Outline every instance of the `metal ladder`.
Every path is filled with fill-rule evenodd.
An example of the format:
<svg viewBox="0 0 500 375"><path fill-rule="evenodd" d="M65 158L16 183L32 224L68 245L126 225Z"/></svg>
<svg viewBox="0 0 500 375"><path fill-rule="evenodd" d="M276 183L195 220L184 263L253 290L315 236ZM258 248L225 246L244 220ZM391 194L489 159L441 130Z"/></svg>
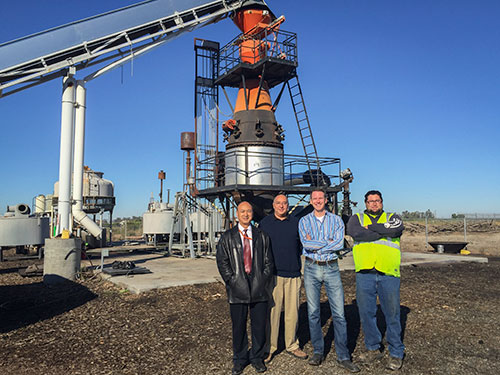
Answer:
<svg viewBox="0 0 500 375"><path fill-rule="evenodd" d="M310 174L311 182L314 185L315 180L313 174L314 172L316 175L316 183L318 186L319 179L322 174L320 168L320 163L317 151L311 129L299 80L297 75L295 75L287 81L287 85L291 100L301 140L303 147L309 173ZM320 182L323 182L322 177Z"/></svg>

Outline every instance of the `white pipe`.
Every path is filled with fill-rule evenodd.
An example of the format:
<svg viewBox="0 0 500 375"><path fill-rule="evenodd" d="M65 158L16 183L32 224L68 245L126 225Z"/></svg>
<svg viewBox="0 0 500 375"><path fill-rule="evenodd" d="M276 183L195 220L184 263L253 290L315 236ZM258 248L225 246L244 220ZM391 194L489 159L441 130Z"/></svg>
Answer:
<svg viewBox="0 0 500 375"><path fill-rule="evenodd" d="M74 204L72 209L74 219L90 233L98 239L101 235L102 229L92 220L89 218L83 210L83 176L84 154L85 125L86 105L86 92L83 81L78 81L76 88L76 103L75 126L74 149L73 185L73 198Z"/></svg>
<svg viewBox="0 0 500 375"><path fill-rule="evenodd" d="M127 63L128 61L137 57L144 53L149 51L160 46L169 40L162 40L155 42L151 45L146 46L141 49L137 49L136 51L132 52L128 55L118 60L113 62L106 66L92 73L84 78L84 82L88 82L100 76L101 75Z"/></svg>
<svg viewBox="0 0 500 375"><path fill-rule="evenodd" d="M74 112L75 80L70 72L63 80L62 110L61 117L60 161L59 166L59 186L58 209L58 220L59 218L58 234L62 233L62 230L70 230L70 203L71 183L72 151L73 128L74 120Z"/></svg>

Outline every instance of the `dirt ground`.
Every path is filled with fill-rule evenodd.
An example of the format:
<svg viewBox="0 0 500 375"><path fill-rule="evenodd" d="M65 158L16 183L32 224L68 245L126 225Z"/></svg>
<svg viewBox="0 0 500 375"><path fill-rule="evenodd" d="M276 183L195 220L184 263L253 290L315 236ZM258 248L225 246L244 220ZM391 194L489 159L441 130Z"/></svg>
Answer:
<svg viewBox="0 0 500 375"><path fill-rule="evenodd" d="M0 374L229 374L231 370L231 328L224 287L219 283L173 288L135 295L104 282L89 274L80 281L57 287L45 287L41 277L22 278L17 271L35 261L7 261L0 264ZM446 265L411 266L402 268L401 310L406 356L401 374L500 374L500 327L498 318L500 305L500 257L490 257L488 264L458 263ZM320 367L313 367L282 352L268 366L268 374L346 374L336 365L330 314L326 299L323 295L322 312L327 353L326 361ZM345 308L348 325L349 344L354 360L363 349L363 335L359 321L355 298L355 275L351 270L341 273L345 290ZM306 352L311 353L305 300L303 292L300 313L299 340ZM370 367L363 367L362 374L389 374L382 362ZM408 231L407 247L420 233ZM255 370L249 366L243 374L256 374ZM498 243L490 251L498 251Z"/></svg>
<svg viewBox="0 0 500 375"><path fill-rule="evenodd" d="M476 255L500 256L500 222L497 220L468 220L464 234L464 223L460 220L435 220L428 225L428 233L427 237L429 242L436 241L452 241L467 242L467 250ZM401 239L401 246L403 251L432 251L432 246L426 245L425 226L425 222L419 221L410 221L405 223L406 229Z"/></svg>

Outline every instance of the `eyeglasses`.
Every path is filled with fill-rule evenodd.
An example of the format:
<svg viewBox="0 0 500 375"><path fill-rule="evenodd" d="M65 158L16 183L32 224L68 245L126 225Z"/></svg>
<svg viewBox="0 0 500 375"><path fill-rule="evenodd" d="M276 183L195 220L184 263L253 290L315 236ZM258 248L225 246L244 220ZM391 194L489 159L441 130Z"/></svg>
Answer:
<svg viewBox="0 0 500 375"><path fill-rule="evenodd" d="M365 202L369 204L375 203L379 203L383 202L379 199L380 200L369 200Z"/></svg>

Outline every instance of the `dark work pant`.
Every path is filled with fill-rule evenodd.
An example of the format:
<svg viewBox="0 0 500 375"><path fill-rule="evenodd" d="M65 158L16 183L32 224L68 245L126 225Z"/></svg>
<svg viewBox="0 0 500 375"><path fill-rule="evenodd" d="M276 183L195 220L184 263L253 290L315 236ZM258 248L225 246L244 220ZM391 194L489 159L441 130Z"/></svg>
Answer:
<svg viewBox="0 0 500 375"><path fill-rule="evenodd" d="M249 361L253 363L264 359L264 354L266 339L267 302L258 302L247 304L230 304L230 312L232 323L233 347L233 362L236 364L247 364ZM252 343L252 347L250 351L250 355L248 355L247 317L250 312Z"/></svg>

